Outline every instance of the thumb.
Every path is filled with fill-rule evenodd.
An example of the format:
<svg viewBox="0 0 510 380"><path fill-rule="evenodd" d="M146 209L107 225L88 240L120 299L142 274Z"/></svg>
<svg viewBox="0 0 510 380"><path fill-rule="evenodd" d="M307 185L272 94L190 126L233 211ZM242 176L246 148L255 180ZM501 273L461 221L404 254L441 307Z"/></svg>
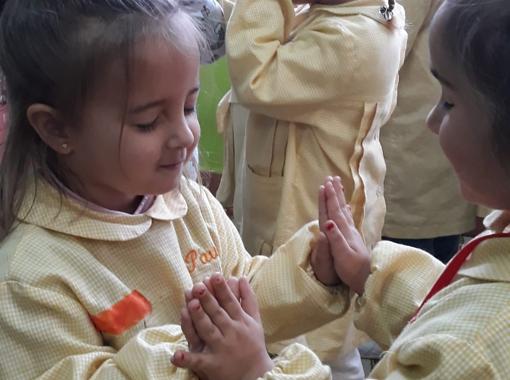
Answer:
<svg viewBox="0 0 510 380"><path fill-rule="evenodd" d="M330 247L332 256L335 261L340 260L349 252L352 250L349 244L335 222L331 220L328 220L325 225L326 234Z"/></svg>
<svg viewBox="0 0 510 380"><path fill-rule="evenodd" d="M187 369L192 371L198 374L203 373L206 369L206 362L204 359L204 355L199 353L193 353L182 351L176 351L172 357L171 362L175 367Z"/></svg>
<svg viewBox="0 0 510 380"><path fill-rule="evenodd" d="M262 322L261 321L258 304L256 297L247 279L242 277L239 281L239 289L241 300L241 305L244 311L258 322Z"/></svg>
<svg viewBox="0 0 510 380"><path fill-rule="evenodd" d="M315 246L312 251L311 258L311 262L314 269L321 265L324 265L331 262L332 258L329 252L330 248L328 238L326 234L322 231L318 233L315 242Z"/></svg>

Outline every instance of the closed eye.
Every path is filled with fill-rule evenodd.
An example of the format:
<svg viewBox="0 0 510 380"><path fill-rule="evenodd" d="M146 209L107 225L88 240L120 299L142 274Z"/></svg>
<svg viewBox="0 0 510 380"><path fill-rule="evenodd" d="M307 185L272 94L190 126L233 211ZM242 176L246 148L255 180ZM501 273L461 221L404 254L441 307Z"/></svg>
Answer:
<svg viewBox="0 0 510 380"><path fill-rule="evenodd" d="M445 110L451 110L454 106L454 104L446 101L445 100L442 104L442 105Z"/></svg>
<svg viewBox="0 0 510 380"><path fill-rule="evenodd" d="M136 128L143 132L149 132L155 129L158 118L156 118L151 122L144 124L135 124Z"/></svg>
<svg viewBox="0 0 510 380"><path fill-rule="evenodd" d="M192 107L190 107L184 108L184 112L186 116L193 114L196 112L196 107L194 106Z"/></svg>

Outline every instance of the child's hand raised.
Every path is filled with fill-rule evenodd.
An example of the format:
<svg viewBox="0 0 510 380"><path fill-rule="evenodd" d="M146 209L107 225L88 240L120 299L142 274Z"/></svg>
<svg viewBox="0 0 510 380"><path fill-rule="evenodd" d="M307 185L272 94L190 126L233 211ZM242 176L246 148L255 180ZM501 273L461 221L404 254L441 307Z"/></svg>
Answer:
<svg viewBox="0 0 510 380"><path fill-rule="evenodd" d="M171 362L178 367L189 369L194 372L203 380L239 380L250 380L260 377L273 368L273 363L269 357L265 347L264 336L256 299L246 279L239 280L239 301L221 275L214 275L210 280L209 288L204 284L196 284L191 293L192 299L187 305L187 314L183 312L183 331L188 339L191 346L191 352L176 352ZM185 315L189 316L190 321L185 321Z"/></svg>
<svg viewBox="0 0 510 380"><path fill-rule="evenodd" d="M331 248L327 237L323 229L323 227L328 220L328 214L325 199L325 190L324 186L320 186L318 202L319 210L319 224L321 231L316 241L315 240L311 256L311 265L317 279L325 285L330 286L338 285L341 281L335 270L333 257L331 253Z"/></svg>
<svg viewBox="0 0 510 380"><path fill-rule="evenodd" d="M181 311L181 328L188 342L189 350L192 352L201 352L205 347L204 343L194 328L188 308L188 305L193 299L192 289L185 291L185 305ZM228 278L227 283L235 298L240 301L239 279L235 278ZM204 280L204 284L211 294L215 294L213 285L210 277L208 277Z"/></svg>
<svg viewBox="0 0 510 380"><path fill-rule="evenodd" d="M319 218L321 232L326 235L329 245L331 254L333 258L335 271L342 281L361 296L364 290L365 283L370 273L370 256L362 238L355 226L351 213L350 206L346 203L340 178L336 177L334 178L329 178L321 188L319 198L319 210L322 211L323 216ZM327 214L327 220L323 217Z"/></svg>

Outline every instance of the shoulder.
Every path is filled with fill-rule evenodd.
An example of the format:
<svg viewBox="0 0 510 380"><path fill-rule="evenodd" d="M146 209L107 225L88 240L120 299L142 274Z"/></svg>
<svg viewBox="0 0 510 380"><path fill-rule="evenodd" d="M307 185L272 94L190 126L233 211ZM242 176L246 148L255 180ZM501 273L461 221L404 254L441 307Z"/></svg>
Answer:
<svg viewBox="0 0 510 380"><path fill-rule="evenodd" d="M56 274L63 277L69 274L78 272L85 267L83 262L89 254L83 255L88 252L70 236L51 231L35 225L21 223L0 243L0 281L15 281L36 286Z"/></svg>
<svg viewBox="0 0 510 380"><path fill-rule="evenodd" d="M418 343L436 347L443 352L464 350L475 356L480 355L493 366L497 366L510 350L510 320L508 316L510 312L510 283L500 282L486 282L469 279L462 279L429 301L430 305L426 306L418 319L402 335L399 339L402 343L402 347L408 345L407 341L413 345Z"/></svg>
<svg viewBox="0 0 510 380"><path fill-rule="evenodd" d="M485 347L476 345L471 341L444 333L433 333L423 336L407 339L394 349L392 347L383 360L391 368L391 373L398 372L409 375L415 378L460 380L483 379L500 379L507 378L498 368L498 360L504 363L503 356L495 361L489 356ZM380 366L383 371L388 367Z"/></svg>
<svg viewBox="0 0 510 380"><path fill-rule="evenodd" d="M180 190L188 206L188 212L197 212L199 210L213 213L219 209L223 210L222 206L210 191L204 186L192 180L183 177L180 184Z"/></svg>

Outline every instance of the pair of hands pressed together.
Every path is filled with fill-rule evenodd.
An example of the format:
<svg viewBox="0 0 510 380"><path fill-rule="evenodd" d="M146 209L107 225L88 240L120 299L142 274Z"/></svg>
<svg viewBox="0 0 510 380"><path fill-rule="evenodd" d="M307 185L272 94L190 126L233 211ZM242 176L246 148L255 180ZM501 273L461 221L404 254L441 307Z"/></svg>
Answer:
<svg viewBox="0 0 510 380"><path fill-rule="evenodd" d="M225 280L221 274L215 274L204 282L194 285L193 289L185 293L186 304L181 313L181 327L189 345L189 352L177 351L172 358L172 362L175 366L191 370L202 380L254 380L272 369L274 365L266 350L263 330L256 298L246 278ZM328 177L319 192L319 222L320 232L314 244L311 256L311 264L317 279L326 286L335 286L342 282L359 294L363 293L365 283L370 271L370 260L368 251L361 236L356 229L349 207L346 203L340 178Z"/></svg>
<svg viewBox="0 0 510 380"><path fill-rule="evenodd" d="M320 188L318 201L319 207L319 221L320 233L311 255L311 265L318 280L328 286L338 285L342 282L361 296L364 290L365 283L370 273L370 255L360 234L356 228L351 214L351 210L345 199L340 177L328 177Z"/></svg>
<svg viewBox="0 0 510 380"><path fill-rule="evenodd" d="M225 280L222 275L216 274L204 282L194 285L193 289L185 293L186 305L181 312L181 327L189 345L189 352L178 351L173 355L172 362L175 366L191 370L202 380L254 380L272 369L274 365L266 350L263 330L256 298L246 278Z"/></svg>

